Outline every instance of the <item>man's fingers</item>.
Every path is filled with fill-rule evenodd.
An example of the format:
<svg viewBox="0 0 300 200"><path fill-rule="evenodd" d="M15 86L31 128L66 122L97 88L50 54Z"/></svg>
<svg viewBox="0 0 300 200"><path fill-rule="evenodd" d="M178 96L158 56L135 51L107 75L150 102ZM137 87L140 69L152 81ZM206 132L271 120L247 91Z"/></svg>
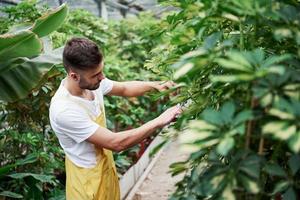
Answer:
<svg viewBox="0 0 300 200"><path fill-rule="evenodd" d="M175 82L171 81L168 82L168 87L171 88L176 86L177 84Z"/></svg>
<svg viewBox="0 0 300 200"><path fill-rule="evenodd" d="M172 88L173 87L177 85L172 81L168 81L166 82L162 82L160 83L163 88L168 89Z"/></svg>
<svg viewBox="0 0 300 200"><path fill-rule="evenodd" d="M174 83L176 82L170 81L173 87L174 87L178 84Z"/></svg>
<svg viewBox="0 0 300 200"><path fill-rule="evenodd" d="M182 109L181 106L177 105L172 107L173 116L176 117L180 114L182 113Z"/></svg>
<svg viewBox="0 0 300 200"><path fill-rule="evenodd" d="M177 105L173 106L167 109L162 115L162 120L166 122L164 122L165 125L168 124L173 121L176 121L176 119L178 116L182 111L181 107Z"/></svg>

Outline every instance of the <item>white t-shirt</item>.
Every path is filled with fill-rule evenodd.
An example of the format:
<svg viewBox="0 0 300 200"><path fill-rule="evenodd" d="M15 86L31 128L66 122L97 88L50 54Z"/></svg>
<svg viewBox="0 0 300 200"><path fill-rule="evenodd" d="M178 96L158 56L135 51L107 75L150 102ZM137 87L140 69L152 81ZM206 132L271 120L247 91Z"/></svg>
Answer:
<svg viewBox="0 0 300 200"><path fill-rule="evenodd" d="M92 135L98 129L99 125L93 121L98 116L102 113L99 106L103 104L103 95L104 95L111 91L114 82L106 78L102 80L98 89L93 91L94 95L94 100L89 100L74 96L71 95L64 85L65 80L62 81L58 89L52 99L49 111L50 122L51 126L59 140L59 142L65 153L72 162L78 166L88 168L94 167L97 163L95 149L93 144L86 141L86 139Z"/></svg>

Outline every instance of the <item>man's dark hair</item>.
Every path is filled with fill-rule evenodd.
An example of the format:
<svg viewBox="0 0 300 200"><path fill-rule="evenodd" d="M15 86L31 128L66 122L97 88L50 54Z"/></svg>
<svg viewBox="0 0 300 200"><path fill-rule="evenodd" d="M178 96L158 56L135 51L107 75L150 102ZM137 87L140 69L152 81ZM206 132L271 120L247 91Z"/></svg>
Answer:
<svg viewBox="0 0 300 200"><path fill-rule="evenodd" d="M92 69L97 67L102 62L103 56L98 47L97 44L90 40L83 38L73 38L68 41L67 42L64 48L63 55L63 64L67 72L72 68L81 70Z"/></svg>

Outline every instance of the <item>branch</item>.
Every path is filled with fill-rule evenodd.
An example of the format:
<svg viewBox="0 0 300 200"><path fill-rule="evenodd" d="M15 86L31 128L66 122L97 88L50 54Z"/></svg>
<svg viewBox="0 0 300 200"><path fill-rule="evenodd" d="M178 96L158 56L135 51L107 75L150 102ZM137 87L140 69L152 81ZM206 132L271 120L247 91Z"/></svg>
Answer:
<svg viewBox="0 0 300 200"><path fill-rule="evenodd" d="M245 148L248 149L249 149L251 140L251 134L252 134L255 123L254 120L250 120L250 122L249 120L247 126L246 139ZM258 104L258 100L254 98L252 98L251 101L251 109L253 110Z"/></svg>

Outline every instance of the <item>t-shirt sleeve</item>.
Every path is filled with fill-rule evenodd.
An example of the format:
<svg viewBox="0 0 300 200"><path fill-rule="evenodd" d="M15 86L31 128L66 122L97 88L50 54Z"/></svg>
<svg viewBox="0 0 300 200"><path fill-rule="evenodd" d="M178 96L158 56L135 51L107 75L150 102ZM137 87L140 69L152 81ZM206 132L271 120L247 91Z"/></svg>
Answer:
<svg viewBox="0 0 300 200"><path fill-rule="evenodd" d="M88 115L78 111L74 110L67 110L60 112L57 116L55 122L56 120L57 127L59 131L65 134L74 140L78 143L79 143L85 140L95 133L99 126L99 125L90 119Z"/></svg>
<svg viewBox="0 0 300 200"><path fill-rule="evenodd" d="M103 95L105 95L111 91L113 87L113 81L107 78L106 78L102 80L100 86L100 90L101 90Z"/></svg>

